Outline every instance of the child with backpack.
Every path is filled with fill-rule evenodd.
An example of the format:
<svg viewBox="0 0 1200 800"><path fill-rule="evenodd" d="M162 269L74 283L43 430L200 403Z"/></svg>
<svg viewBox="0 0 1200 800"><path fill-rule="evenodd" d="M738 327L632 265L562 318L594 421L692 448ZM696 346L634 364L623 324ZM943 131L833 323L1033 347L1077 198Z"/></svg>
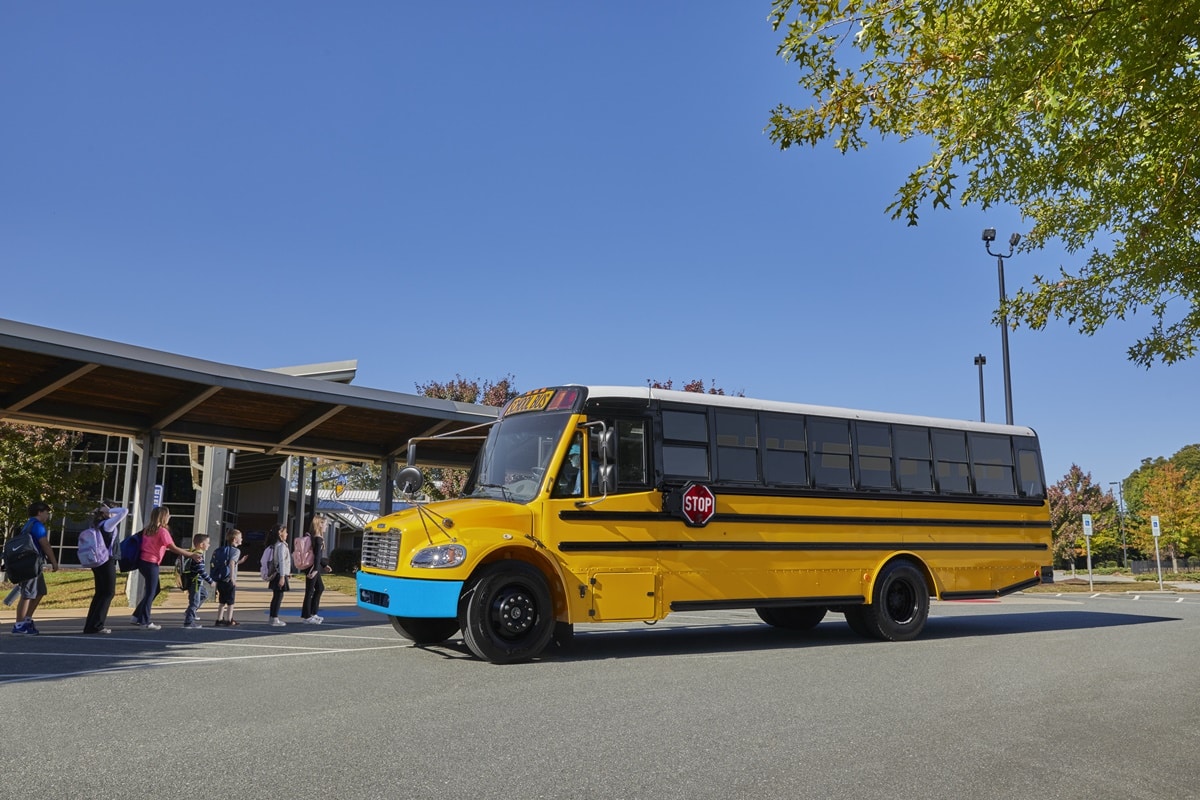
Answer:
<svg viewBox="0 0 1200 800"><path fill-rule="evenodd" d="M184 589L188 592L188 606L185 612L183 628L188 629L197 629L203 626L198 620L198 609L209 596L208 588L215 584L204 565L204 555L209 546L210 536L202 533L193 535L192 549L182 563L181 575Z"/></svg>
<svg viewBox="0 0 1200 800"><path fill-rule="evenodd" d="M227 627L240 624L234 619L234 608L239 565L246 559L241 554L240 548L243 537L241 530L233 529L229 534L226 544L214 552L210 567L210 574L216 582L218 601L218 611L215 625Z"/></svg>
<svg viewBox="0 0 1200 800"><path fill-rule="evenodd" d="M325 588L321 574L331 572L324 548L324 534L327 523L324 517L317 515L311 520L309 534L297 539L293 550L293 562L296 569L305 575L305 590L302 604L301 617L303 623L313 625L321 625L325 619L319 615L321 597Z"/></svg>

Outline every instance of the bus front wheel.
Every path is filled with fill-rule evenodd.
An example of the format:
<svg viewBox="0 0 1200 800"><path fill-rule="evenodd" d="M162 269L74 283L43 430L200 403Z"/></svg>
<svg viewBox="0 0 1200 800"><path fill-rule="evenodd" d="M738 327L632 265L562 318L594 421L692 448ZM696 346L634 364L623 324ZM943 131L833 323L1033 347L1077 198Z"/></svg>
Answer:
<svg viewBox="0 0 1200 800"><path fill-rule="evenodd" d="M812 630L823 620L827 612L826 607L816 606L790 606L786 607L759 607L755 610L761 620L771 626L790 630L803 631Z"/></svg>
<svg viewBox="0 0 1200 800"><path fill-rule="evenodd" d="M389 618L394 629L403 637L419 645L436 644L451 638L459 628L458 620L451 618L419 618L391 616Z"/></svg>
<svg viewBox="0 0 1200 800"><path fill-rule="evenodd" d="M921 633L928 617L929 605L929 590L921 570L909 561L896 561L886 566L876 581L871 604L847 609L847 620L856 631L867 634L873 638L890 641L907 641L915 638ZM858 631L860 625L864 630Z"/></svg>
<svg viewBox="0 0 1200 800"><path fill-rule="evenodd" d="M485 566L470 580L460 600L458 621L467 647L479 658L497 664L527 660L536 657L552 639L555 621L550 592L544 577L535 567L519 561L504 561Z"/></svg>

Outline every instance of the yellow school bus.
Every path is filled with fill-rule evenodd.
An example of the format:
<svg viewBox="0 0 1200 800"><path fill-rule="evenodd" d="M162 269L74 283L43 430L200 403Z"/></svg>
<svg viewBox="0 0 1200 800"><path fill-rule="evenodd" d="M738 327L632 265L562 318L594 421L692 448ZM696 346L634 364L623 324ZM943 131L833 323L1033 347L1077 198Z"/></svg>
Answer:
<svg viewBox="0 0 1200 800"><path fill-rule="evenodd" d="M554 640L568 641L577 622L658 621L675 610L752 609L769 625L796 630L812 629L833 611L862 636L896 641L916 638L927 620L930 599L992 598L1052 580L1049 513L1038 436L1029 428L643 388L571 385L530 391L510 401L488 431L460 499L418 505L376 520L365 532L357 584L358 606L387 615L399 634L421 645L444 641L459 633L475 656L497 664L535 658ZM400 481L419 488L421 472L411 465L400 472ZM410 445L410 464L420 459L421 441Z"/></svg>

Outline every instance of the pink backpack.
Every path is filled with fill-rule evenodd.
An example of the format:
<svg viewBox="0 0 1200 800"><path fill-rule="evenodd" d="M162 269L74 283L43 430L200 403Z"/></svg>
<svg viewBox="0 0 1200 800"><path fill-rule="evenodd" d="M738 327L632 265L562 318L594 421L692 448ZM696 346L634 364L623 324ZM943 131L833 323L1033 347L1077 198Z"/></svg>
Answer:
<svg viewBox="0 0 1200 800"><path fill-rule="evenodd" d="M293 566L297 571L306 572L312 568L314 564L311 535L306 535L296 539L293 544L292 555Z"/></svg>

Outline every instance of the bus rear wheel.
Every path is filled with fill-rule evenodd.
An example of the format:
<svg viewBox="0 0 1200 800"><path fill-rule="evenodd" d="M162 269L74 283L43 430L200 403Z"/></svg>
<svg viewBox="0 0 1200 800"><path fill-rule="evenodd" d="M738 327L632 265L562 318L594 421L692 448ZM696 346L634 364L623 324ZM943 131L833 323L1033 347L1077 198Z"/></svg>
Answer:
<svg viewBox="0 0 1200 800"><path fill-rule="evenodd" d="M478 658L497 664L528 660L541 653L553 637L555 620L549 588L541 572L532 566L519 561L507 561L484 566L469 582L460 600L458 622L467 646Z"/></svg>
<svg viewBox="0 0 1200 800"><path fill-rule="evenodd" d="M419 618L391 616L389 618L394 629L403 637L419 645L435 644L445 641L454 635L459 629L458 619L448 618Z"/></svg>
<svg viewBox="0 0 1200 800"><path fill-rule="evenodd" d="M871 605L851 607L846 610L847 620L857 632L860 625L870 637L888 641L907 641L915 638L921 633L928 618L929 604L929 590L921 570L910 561L896 561L886 566L877 579Z"/></svg>
<svg viewBox="0 0 1200 800"><path fill-rule="evenodd" d="M761 620L771 626L790 630L803 631L812 630L821 622L827 613L827 608L820 606L789 606L785 607L759 607L755 610Z"/></svg>

